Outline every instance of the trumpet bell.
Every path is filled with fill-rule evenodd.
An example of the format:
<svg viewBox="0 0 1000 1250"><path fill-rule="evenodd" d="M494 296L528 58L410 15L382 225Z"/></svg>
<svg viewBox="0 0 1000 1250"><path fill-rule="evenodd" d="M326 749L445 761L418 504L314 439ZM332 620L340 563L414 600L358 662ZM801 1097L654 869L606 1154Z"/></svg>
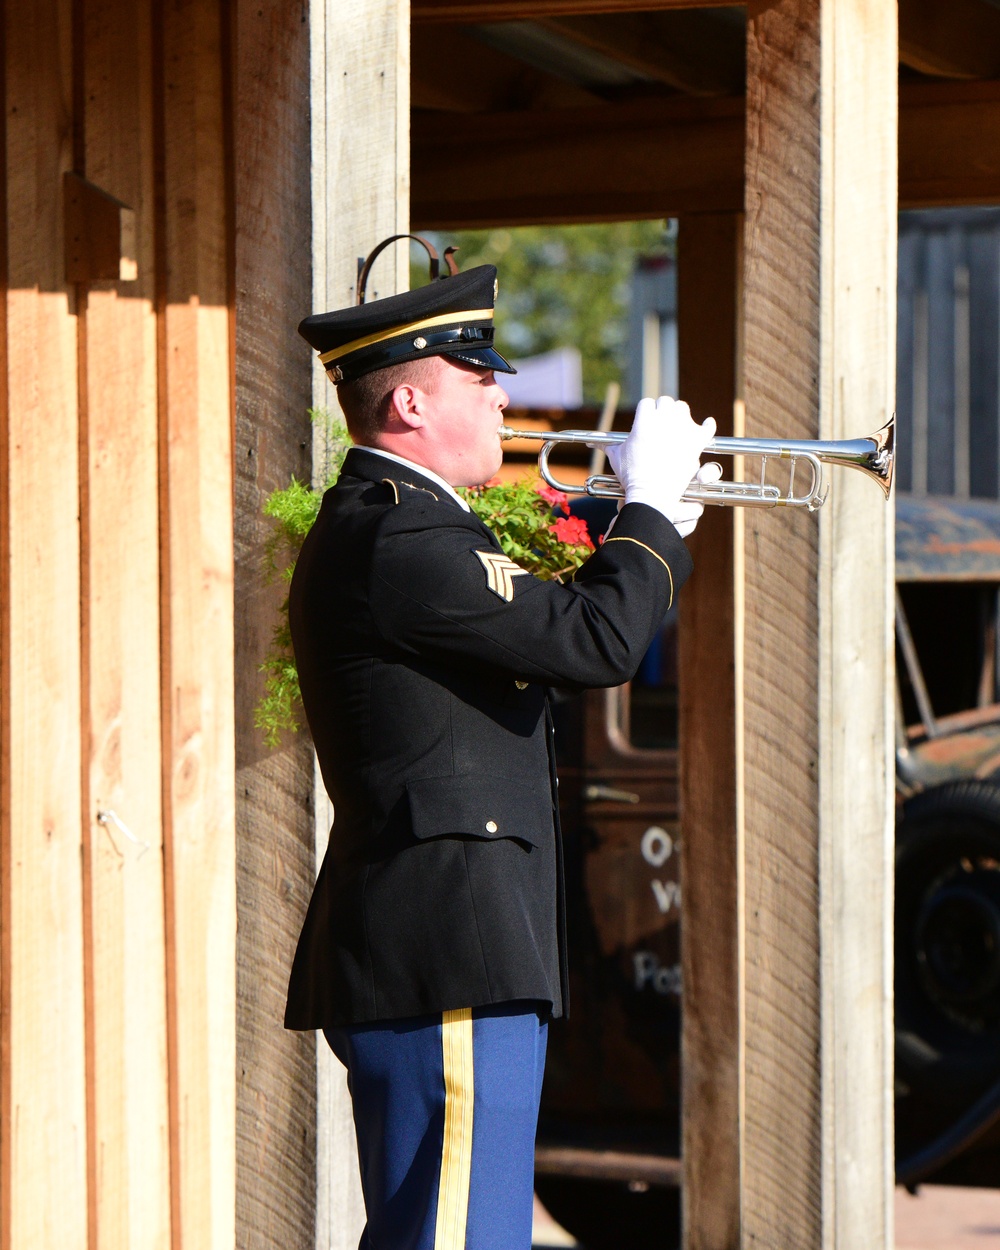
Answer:
<svg viewBox="0 0 1000 1250"><path fill-rule="evenodd" d="M890 494L893 480L895 453L895 413L885 425L870 438L876 445L867 464L860 466L878 481L887 500Z"/></svg>

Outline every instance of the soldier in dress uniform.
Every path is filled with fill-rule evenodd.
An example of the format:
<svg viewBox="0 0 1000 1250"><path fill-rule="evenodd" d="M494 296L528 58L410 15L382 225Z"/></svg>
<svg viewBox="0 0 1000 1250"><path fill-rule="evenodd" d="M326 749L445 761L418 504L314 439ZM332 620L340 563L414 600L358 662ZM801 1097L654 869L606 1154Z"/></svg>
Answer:
<svg viewBox="0 0 1000 1250"><path fill-rule="evenodd" d="M694 424L685 405L667 399L642 401L629 439L609 453L626 500L605 540L567 585L538 580L512 562L454 488L481 484L495 475L502 459L499 431L507 396L495 375L515 372L492 346L496 269L482 266L401 295L307 318L299 327L333 380L354 443L302 549L291 586L290 619L303 703L336 818L290 974L286 1027L321 1030L349 1072L368 1221L361 1250L529 1250L531 1238L534 1145L548 1021L567 1012L564 900L549 689L613 686L631 679L692 565L681 535L692 530L702 508L680 500L715 426Z"/></svg>

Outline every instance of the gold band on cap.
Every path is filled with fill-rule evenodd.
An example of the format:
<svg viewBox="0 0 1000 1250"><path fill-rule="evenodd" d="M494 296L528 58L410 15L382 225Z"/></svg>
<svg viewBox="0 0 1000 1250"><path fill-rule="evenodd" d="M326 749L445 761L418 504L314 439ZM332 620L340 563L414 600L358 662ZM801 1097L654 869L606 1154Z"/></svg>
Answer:
<svg viewBox="0 0 1000 1250"><path fill-rule="evenodd" d="M494 309L488 309L451 312L401 325L388 330L369 335L319 355L320 362L324 364L342 357L356 350L421 330L448 324L458 325L464 322L494 320Z"/></svg>

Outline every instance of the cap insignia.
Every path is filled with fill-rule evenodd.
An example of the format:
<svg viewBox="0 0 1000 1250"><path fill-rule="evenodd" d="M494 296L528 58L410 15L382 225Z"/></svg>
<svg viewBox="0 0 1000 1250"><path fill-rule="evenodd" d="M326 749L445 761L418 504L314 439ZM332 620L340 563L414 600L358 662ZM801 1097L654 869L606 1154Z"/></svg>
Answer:
<svg viewBox="0 0 1000 1250"><path fill-rule="evenodd" d="M520 567L501 552L489 551L477 551L475 553L485 567L488 589L507 602L512 601L514 595L513 578L519 575L527 575L528 571Z"/></svg>

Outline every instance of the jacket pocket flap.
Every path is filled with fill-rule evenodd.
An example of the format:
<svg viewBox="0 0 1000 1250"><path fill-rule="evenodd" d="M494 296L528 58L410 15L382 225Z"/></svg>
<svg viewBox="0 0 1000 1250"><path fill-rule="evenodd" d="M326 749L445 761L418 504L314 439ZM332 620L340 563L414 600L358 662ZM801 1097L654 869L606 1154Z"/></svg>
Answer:
<svg viewBox="0 0 1000 1250"><path fill-rule="evenodd" d="M548 787L529 786L493 776L463 775L417 779L407 784L413 835L419 839L459 835L488 840L505 838L514 839L537 846L553 827L552 803Z"/></svg>

